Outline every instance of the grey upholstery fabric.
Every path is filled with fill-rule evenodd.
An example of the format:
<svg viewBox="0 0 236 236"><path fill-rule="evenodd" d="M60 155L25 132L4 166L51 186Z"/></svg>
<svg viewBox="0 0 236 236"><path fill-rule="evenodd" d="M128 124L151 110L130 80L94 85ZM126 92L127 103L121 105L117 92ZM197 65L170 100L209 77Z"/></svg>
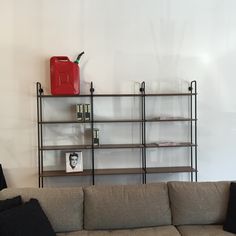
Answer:
<svg viewBox="0 0 236 236"><path fill-rule="evenodd" d="M113 186L92 186L84 188L84 228L89 230L102 229L120 229L135 228L165 225L171 224L171 215L168 196L167 183L155 183L157 184L135 185Z"/></svg>
<svg viewBox="0 0 236 236"><path fill-rule="evenodd" d="M235 236L236 234L229 233L225 231L223 231L223 226L221 225L196 225L192 226L188 225L190 226L179 226L177 227L182 236Z"/></svg>
<svg viewBox="0 0 236 236"><path fill-rule="evenodd" d="M226 214L227 207L229 195L229 182L203 182L199 183L193 182L169 182L168 185L169 190L169 194L174 225L205 224L222 224L225 218Z"/></svg>
<svg viewBox="0 0 236 236"><path fill-rule="evenodd" d="M9 188L1 191L0 194L0 199L9 198L18 195L22 196L23 201L27 201L31 198L35 198L38 199L41 206L48 218L55 232L64 232L82 229L83 225L83 192L82 188L45 188L41 189L37 188Z"/></svg>
<svg viewBox="0 0 236 236"><path fill-rule="evenodd" d="M173 226L158 226L160 227L152 228L135 229L121 230L114 230L104 231L100 230L96 231L80 231L62 234L57 234L57 236L180 236L180 235L177 229Z"/></svg>

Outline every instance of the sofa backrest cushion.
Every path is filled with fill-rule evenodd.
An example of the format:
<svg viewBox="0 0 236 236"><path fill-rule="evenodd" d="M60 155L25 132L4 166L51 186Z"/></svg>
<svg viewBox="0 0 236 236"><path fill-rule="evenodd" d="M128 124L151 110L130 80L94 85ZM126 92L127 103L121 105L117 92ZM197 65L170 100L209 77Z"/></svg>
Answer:
<svg viewBox="0 0 236 236"><path fill-rule="evenodd" d="M224 220L226 215L229 193L229 189L230 183L228 182L169 182L168 185L170 201L171 208L173 220L173 225L180 225L203 224L222 224Z"/></svg>
<svg viewBox="0 0 236 236"><path fill-rule="evenodd" d="M55 232L63 232L77 230L81 230L83 227L83 192L82 188L78 187L79 188L9 188L5 189L0 192L0 199L4 199L13 197L17 195L21 195L23 202L27 201L31 198L39 199L38 200L42 208L49 220Z"/></svg>
<svg viewBox="0 0 236 236"><path fill-rule="evenodd" d="M168 196L167 183L158 183L156 184L137 185L103 186L92 186L84 188L84 228L88 230L107 229L117 229L136 228L171 224L171 215Z"/></svg>

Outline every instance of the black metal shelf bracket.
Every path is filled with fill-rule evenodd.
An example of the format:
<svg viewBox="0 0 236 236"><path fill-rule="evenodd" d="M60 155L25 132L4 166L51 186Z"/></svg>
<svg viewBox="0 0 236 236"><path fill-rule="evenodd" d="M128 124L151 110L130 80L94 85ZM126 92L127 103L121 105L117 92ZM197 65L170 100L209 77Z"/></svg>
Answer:
<svg viewBox="0 0 236 236"><path fill-rule="evenodd" d="M142 118L141 127L141 132L142 148L142 183L145 184L146 184L147 180L147 176L146 159L146 116L145 97L145 83L144 80L141 84L140 91L142 96L141 97L141 120Z"/></svg>
<svg viewBox="0 0 236 236"><path fill-rule="evenodd" d="M37 120L38 146L38 185L39 187L43 187L44 182L43 181L43 177L41 177L43 172L43 153L42 149L43 143L43 135L42 120L42 100L41 96L43 93L44 92L42 88L41 83L37 82L36 85L37 103Z"/></svg>
<svg viewBox="0 0 236 236"><path fill-rule="evenodd" d="M195 179L196 183L198 180L197 171L198 173L197 154L197 84L196 80L192 80L190 84L189 91L191 92L190 101L190 116L191 120L190 135L191 143L192 143L196 144L190 148L191 158L191 169L193 169L195 170L191 172L191 180L193 183L194 175L193 177L193 172L195 172Z"/></svg>
<svg viewBox="0 0 236 236"><path fill-rule="evenodd" d="M93 86L93 82L91 82L90 87L90 95L91 111L91 140L92 146L91 150L92 158L92 184L95 185L95 165L94 144L94 131L93 133L94 127L94 100L93 102L94 96L94 92L95 90Z"/></svg>

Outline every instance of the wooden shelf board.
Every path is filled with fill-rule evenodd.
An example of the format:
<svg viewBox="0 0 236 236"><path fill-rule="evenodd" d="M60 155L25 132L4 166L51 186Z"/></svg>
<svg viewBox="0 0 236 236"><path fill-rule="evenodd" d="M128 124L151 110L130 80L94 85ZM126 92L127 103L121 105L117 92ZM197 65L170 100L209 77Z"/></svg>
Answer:
<svg viewBox="0 0 236 236"><path fill-rule="evenodd" d="M109 149L124 148L141 148L144 146L141 144L102 144L98 146L94 146L95 149Z"/></svg>
<svg viewBox="0 0 236 236"><path fill-rule="evenodd" d="M38 95L38 97L45 98L64 98L69 97L67 98L74 97L89 97L92 95L88 94L82 94L68 95L54 95L46 94L44 95L43 93L42 95Z"/></svg>
<svg viewBox="0 0 236 236"><path fill-rule="evenodd" d="M70 120L68 121L43 121L38 123L41 124L71 124L76 123L80 124L89 123L89 124L92 122L88 121L81 121L83 122L74 120Z"/></svg>
<svg viewBox="0 0 236 236"><path fill-rule="evenodd" d="M167 122L186 121L195 121L196 119L187 118L181 117L170 117L166 118L160 117L156 117L158 118L153 118L144 120L140 119L113 119L115 120L110 119L94 120L94 123L135 123L140 122L140 123L145 121L146 122ZM85 123L89 124L92 122L90 121L81 121L73 120L69 120L67 121L42 121L38 123L41 124L87 124Z"/></svg>
<svg viewBox="0 0 236 236"><path fill-rule="evenodd" d="M92 96L97 97L140 97L143 95L139 94L129 94L131 93L123 94L110 94L106 93L108 94L95 94Z"/></svg>
<svg viewBox="0 0 236 236"><path fill-rule="evenodd" d="M139 97L143 95L140 94L93 94L93 97ZM90 94L86 94L70 95L52 95L49 94L45 95L40 95L37 97L48 98L57 98L62 97L60 98L67 97L89 97L92 95Z"/></svg>
<svg viewBox="0 0 236 236"><path fill-rule="evenodd" d="M92 145L58 145L56 146L43 146L40 150L48 151L51 150L72 150L91 149L92 147ZM152 143L146 144L146 148L161 148L180 147L186 147L197 146L194 144L192 144L188 142L179 142L181 143L176 142L170 143L172 142L168 142L164 143ZM141 144L101 144L99 145L94 145L94 149L112 149L135 148L142 148L145 146Z"/></svg>
<svg viewBox="0 0 236 236"><path fill-rule="evenodd" d="M90 145L58 145L56 146L44 146L39 150L46 150L44 151L51 150L75 150L86 149L90 149L93 147Z"/></svg>
<svg viewBox="0 0 236 236"><path fill-rule="evenodd" d="M56 146L44 146L39 150L72 150L87 149L91 149L92 147L92 145L60 145ZM111 149L128 148L141 148L144 146L141 144L102 144L97 146L95 145L94 144L94 149Z"/></svg>
<svg viewBox="0 0 236 236"><path fill-rule="evenodd" d="M170 173L187 172L195 172L195 169L190 166L174 166L172 167L157 167L147 168L147 173Z"/></svg>
<svg viewBox="0 0 236 236"><path fill-rule="evenodd" d="M135 174L140 174L144 173L144 170L140 168L115 168L111 169L99 169L95 170L95 175L116 175ZM147 174L156 173L166 173L195 172L195 170L189 166L177 166L175 167L157 167L147 168ZM49 177L68 176L87 176L92 175L92 171L91 169L87 169L82 172L70 172L68 173L63 170L43 171L43 173L39 176L44 177Z"/></svg>
<svg viewBox="0 0 236 236"><path fill-rule="evenodd" d="M94 120L94 123L120 123L118 122L123 123L129 123L142 122L142 119L119 119L111 120L113 119L107 120L103 119L105 120Z"/></svg>
<svg viewBox="0 0 236 236"><path fill-rule="evenodd" d="M140 97L144 95L140 94L131 94L127 93L129 94L93 94L94 97ZM44 95L38 95L38 97L45 98L56 98L73 97L89 97L92 95L90 94L85 94L67 95L51 95L48 94ZM149 96L185 96L198 95L195 93L155 93L151 94L145 94L144 96L148 97Z"/></svg>
<svg viewBox="0 0 236 236"><path fill-rule="evenodd" d="M42 171L44 172L39 176L44 177L51 177L66 176L87 176L92 174L92 170L85 170L82 172L69 172L67 173L66 171L62 170L53 170L49 171L50 170L46 171Z"/></svg>
<svg viewBox="0 0 236 236"><path fill-rule="evenodd" d="M184 121L195 121L196 119L187 118L181 117L170 117L166 118L160 117L156 117L158 118L147 119L144 121L149 122L169 122Z"/></svg>
<svg viewBox="0 0 236 236"><path fill-rule="evenodd" d="M115 168L111 169L99 169L95 170L95 175L110 175L117 174L115 175L130 174L139 174L143 173L142 169L140 168Z"/></svg>
<svg viewBox="0 0 236 236"><path fill-rule="evenodd" d="M189 143L191 142L165 142L167 143L161 142L163 143L150 143L146 144L146 148L158 148L173 147L186 147L197 146L194 144Z"/></svg>
<svg viewBox="0 0 236 236"><path fill-rule="evenodd" d="M119 168L114 168L116 169L99 169L95 170L95 175L102 175L125 174L139 174L143 172L141 168L127 168L123 169ZM41 177L47 177L66 176L85 176L92 175L92 171L91 169L87 169L82 172L72 172L68 173L63 170L45 171L41 174Z"/></svg>
<svg viewBox="0 0 236 236"><path fill-rule="evenodd" d="M195 93L155 93L151 94L145 94L145 96L185 96L198 95Z"/></svg>

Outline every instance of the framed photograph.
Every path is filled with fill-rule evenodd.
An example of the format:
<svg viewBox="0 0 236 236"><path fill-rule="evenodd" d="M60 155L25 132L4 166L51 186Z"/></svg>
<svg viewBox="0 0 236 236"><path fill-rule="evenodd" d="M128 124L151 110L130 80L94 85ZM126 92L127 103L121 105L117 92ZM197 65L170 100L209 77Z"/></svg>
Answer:
<svg viewBox="0 0 236 236"><path fill-rule="evenodd" d="M76 152L69 152L65 153L66 159L66 172L82 172L83 170L83 163L82 152L80 151Z"/></svg>

